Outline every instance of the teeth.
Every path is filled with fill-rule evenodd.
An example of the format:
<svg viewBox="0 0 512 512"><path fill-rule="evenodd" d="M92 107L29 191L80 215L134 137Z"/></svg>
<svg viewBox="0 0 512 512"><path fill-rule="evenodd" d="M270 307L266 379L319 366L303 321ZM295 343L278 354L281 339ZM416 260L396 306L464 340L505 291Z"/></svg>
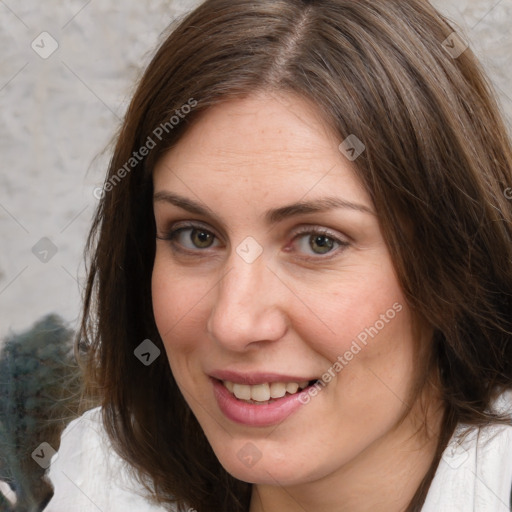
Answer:
<svg viewBox="0 0 512 512"><path fill-rule="evenodd" d="M286 393L295 394L299 389L302 390L308 386L308 381L304 381L299 383L284 383L280 382L266 383L251 386L242 384L234 383L227 381L223 381L224 386L237 398L241 400L260 402L266 402L270 400L284 397Z"/></svg>
<svg viewBox="0 0 512 512"><path fill-rule="evenodd" d="M297 383L289 383L287 384L286 385L286 391L291 394L293 394L297 392L299 388L299 384Z"/></svg>
<svg viewBox="0 0 512 512"><path fill-rule="evenodd" d="M286 396L285 395L287 391L287 385L283 383L276 382L270 384L270 396L273 398L280 398L284 396Z"/></svg>
<svg viewBox="0 0 512 512"><path fill-rule="evenodd" d="M270 388L269 384L265 383L257 385L253 386L250 386L250 391L251 399L255 401L264 402L269 400L271 395L270 394Z"/></svg>
<svg viewBox="0 0 512 512"><path fill-rule="evenodd" d="M234 384L233 387L233 394L238 398L244 400L250 400L251 398L251 386L240 384Z"/></svg>

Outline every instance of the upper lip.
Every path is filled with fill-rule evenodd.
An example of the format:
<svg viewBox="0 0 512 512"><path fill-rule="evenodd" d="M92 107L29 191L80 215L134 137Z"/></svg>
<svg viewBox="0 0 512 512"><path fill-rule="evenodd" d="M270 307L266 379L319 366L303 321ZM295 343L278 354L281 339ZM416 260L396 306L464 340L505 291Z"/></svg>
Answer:
<svg viewBox="0 0 512 512"><path fill-rule="evenodd" d="M308 381L317 380L317 377L313 377L292 375L287 375L270 372L240 372L229 370L215 370L208 373L209 376L220 381L228 381L233 383L249 385L256 385L266 383L278 382L287 383L294 382L298 383Z"/></svg>

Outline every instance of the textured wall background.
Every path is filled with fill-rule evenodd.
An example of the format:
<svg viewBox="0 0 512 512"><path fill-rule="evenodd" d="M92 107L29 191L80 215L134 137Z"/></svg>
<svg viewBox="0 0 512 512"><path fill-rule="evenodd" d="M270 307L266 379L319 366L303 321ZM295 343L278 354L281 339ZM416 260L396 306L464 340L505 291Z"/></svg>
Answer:
<svg viewBox="0 0 512 512"><path fill-rule="evenodd" d="M198 0L132 0L121 2L110 0L48 0L43 3L29 0L0 0L0 338L9 331L23 329L46 313L57 312L73 324L77 318L80 300L80 283L83 278L82 250L96 200L92 190L102 182L109 155L100 154L116 131L138 74L150 56L161 34L172 18L196 6ZM434 0L433 4L457 23L486 67L499 94L508 119L512 119L512 0ZM56 44L57 50L48 56Z"/></svg>

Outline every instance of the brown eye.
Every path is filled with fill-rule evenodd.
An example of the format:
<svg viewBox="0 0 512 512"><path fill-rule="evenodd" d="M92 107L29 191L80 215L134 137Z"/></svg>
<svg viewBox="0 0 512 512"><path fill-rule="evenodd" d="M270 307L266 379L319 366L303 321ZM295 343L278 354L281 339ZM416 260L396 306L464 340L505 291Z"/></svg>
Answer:
<svg viewBox="0 0 512 512"><path fill-rule="evenodd" d="M207 249L211 247L215 247L219 245L217 237L208 230L200 226L184 226L171 231L163 236L157 236L158 239L169 241L173 246L180 247L189 251L196 251L199 249Z"/></svg>
<svg viewBox="0 0 512 512"><path fill-rule="evenodd" d="M314 235L309 237L309 244L312 250L317 254L325 254L329 252L333 249L335 242L330 237L322 235Z"/></svg>
<svg viewBox="0 0 512 512"><path fill-rule="evenodd" d="M307 228L300 231L294 238L295 246L299 253L301 253L309 257L316 256L328 256L333 255L347 248L350 244L338 235L337 236L325 230L325 228L317 228L315 229Z"/></svg>
<svg viewBox="0 0 512 512"><path fill-rule="evenodd" d="M214 239L214 235L207 231L203 229L187 229L186 231L190 231L190 237L189 235L190 240L195 247L200 248L206 248L210 247L213 243Z"/></svg>

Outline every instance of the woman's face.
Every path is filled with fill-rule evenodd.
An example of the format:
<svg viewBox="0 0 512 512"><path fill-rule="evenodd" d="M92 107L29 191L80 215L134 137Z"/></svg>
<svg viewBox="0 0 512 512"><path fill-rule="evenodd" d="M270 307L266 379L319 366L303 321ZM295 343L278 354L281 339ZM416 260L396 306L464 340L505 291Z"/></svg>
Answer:
<svg viewBox="0 0 512 512"><path fill-rule="evenodd" d="M251 483L291 485L315 481L355 465L390 442L414 380L416 342L412 334L412 318L398 282L370 199L355 175L353 162L338 147L342 141L328 129L311 104L298 97L259 94L243 99L228 101L206 111L172 150L159 161L154 173L154 209L158 236L152 283L154 315L175 379L223 466L237 478Z"/></svg>

